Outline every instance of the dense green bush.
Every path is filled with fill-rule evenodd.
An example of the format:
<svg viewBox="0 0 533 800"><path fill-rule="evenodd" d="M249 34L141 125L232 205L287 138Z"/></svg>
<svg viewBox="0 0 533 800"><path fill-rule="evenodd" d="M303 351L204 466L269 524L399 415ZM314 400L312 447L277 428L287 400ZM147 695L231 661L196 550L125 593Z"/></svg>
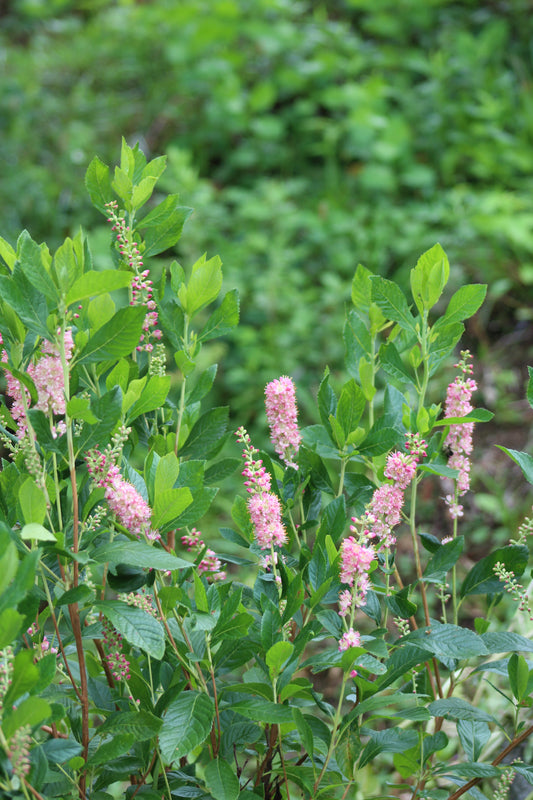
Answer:
<svg viewBox="0 0 533 800"><path fill-rule="evenodd" d="M246 379L251 365L259 376L256 387L281 370L303 378L312 364L325 359L334 368L343 361L330 318L340 296L349 299L349 280L358 261L400 279L421 249L440 239L460 275L491 284L485 324L493 301L506 295L524 317L524 288L533 283L533 251L530 152L533 123L531 41L533 22L527 3L519 0L492 5L444 0L405 0L401 2L354 0L320 3L309 0L160 0L142 3L89 0L82 2L25 0L6 12L3 22L4 73L0 103L3 186L0 211L8 235L28 226L34 237L56 243L80 224L80 200L73 190L94 150L110 161L117 137L123 132L151 155L171 154L163 188L182 192L182 202L203 208L202 222L190 221L184 260L200 250L221 253L228 284L240 287L244 317L221 384L238 390L242 414L256 398Z"/></svg>

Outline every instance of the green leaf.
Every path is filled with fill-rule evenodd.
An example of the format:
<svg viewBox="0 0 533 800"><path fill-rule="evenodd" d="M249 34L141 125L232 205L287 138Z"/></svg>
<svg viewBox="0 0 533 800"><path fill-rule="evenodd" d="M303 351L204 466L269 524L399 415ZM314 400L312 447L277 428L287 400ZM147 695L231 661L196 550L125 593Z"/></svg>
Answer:
<svg viewBox="0 0 533 800"><path fill-rule="evenodd" d="M182 692L168 707L159 736L159 742L162 755L166 762L174 761L190 753L206 739L211 729L215 711L213 700L208 695L191 690Z"/></svg>
<svg viewBox="0 0 533 800"><path fill-rule="evenodd" d="M447 765L445 768L438 770L438 774L449 773L457 774L465 778L481 778L500 777L502 770L490 764L478 762L473 762L471 763L463 763Z"/></svg>
<svg viewBox="0 0 533 800"><path fill-rule="evenodd" d="M456 563L463 551L464 545L464 537L460 536L454 540L446 543L441 546L430 560L424 572L424 581L428 582L439 583L444 582L446 574Z"/></svg>
<svg viewBox="0 0 533 800"><path fill-rule="evenodd" d="M388 452L400 442L403 437L402 433L397 428L382 427L379 419L362 443L357 448L358 452L368 457L377 456Z"/></svg>
<svg viewBox="0 0 533 800"><path fill-rule="evenodd" d="M282 671L283 667L293 654L294 650L294 646L291 642L281 641L272 645L268 650L265 657L266 664L269 668L269 672L271 680L277 677Z"/></svg>
<svg viewBox="0 0 533 800"><path fill-rule="evenodd" d="M12 246L4 239L0 236L0 256L6 263L10 270L13 270L16 260L16 253Z"/></svg>
<svg viewBox="0 0 533 800"><path fill-rule="evenodd" d="M505 586L494 573L494 567L499 561L503 564L506 570L513 572L516 577L520 577L526 568L529 555L528 548L524 546L513 545L497 549L487 556L476 563L464 579L460 592L461 597L471 594L485 594L501 592L505 591Z"/></svg>
<svg viewBox="0 0 533 800"><path fill-rule="evenodd" d="M162 724L162 720L145 710L141 710L135 711L119 711L111 714L96 730L96 734L100 736L119 733L132 734L137 741L144 741L150 739L158 734Z"/></svg>
<svg viewBox="0 0 533 800"><path fill-rule="evenodd" d="M48 530L40 523L29 523L24 525L21 532L21 537L23 540L42 541L49 541L56 542L57 538L53 533Z"/></svg>
<svg viewBox="0 0 533 800"><path fill-rule="evenodd" d="M36 685L39 679L39 671L37 667L33 662L34 655L32 650L20 650L15 657L13 665L13 672L10 684L4 698L4 708L11 708L19 697L28 692Z"/></svg>
<svg viewBox="0 0 533 800"><path fill-rule="evenodd" d="M37 484L34 478L28 477L22 484L19 489L18 498L22 511L25 522L42 524L46 516L47 508L47 504L45 496L41 488Z"/></svg>
<svg viewBox="0 0 533 800"><path fill-rule="evenodd" d="M372 281L373 273L361 264L358 264L352 281L351 294L352 304L362 313L367 314L372 300Z"/></svg>
<svg viewBox="0 0 533 800"><path fill-rule="evenodd" d="M205 780L207 788L216 800L237 800L240 793L240 785L237 777L227 762L219 758L217 758L208 762L205 771Z"/></svg>
<svg viewBox="0 0 533 800"><path fill-rule="evenodd" d="M490 737L490 729L486 722L482 721L462 720L457 721L457 731L462 745L469 760L473 761L477 761L485 745Z"/></svg>
<svg viewBox="0 0 533 800"><path fill-rule="evenodd" d="M404 364L396 347L393 342L389 342L380 346L379 357L381 366L386 373L395 380L403 384L406 382L413 383L413 375Z"/></svg>
<svg viewBox="0 0 533 800"><path fill-rule="evenodd" d="M89 363L116 359L129 354L135 349L139 342L146 313L145 306L128 306L121 309L107 322L92 335L78 358L79 363Z"/></svg>
<svg viewBox="0 0 533 800"><path fill-rule="evenodd" d="M46 297L55 302L59 299L58 291L43 261L43 254L41 248L32 238L26 229L19 236L17 243L17 257L20 268L31 285Z"/></svg>
<svg viewBox="0 0 533 800"><path fill-rule="evenodd" d="M83 250L78 247L78 252L76 251L74 243L68 236L63 243L57 250L54 255L53 264L61 295L62 297L67 292L83 270ZM77 258L81 253L81 261ZM79 239L75 244L79 244Z"/></svg>
<svg viewBox="0 0 533 800"><path fill-rule="evenodd" d="M26 725L33 727L38 725L51 715L51 709L49 703L43 699L38 697L30 697L25 700L17 707L13 710L4 712L2 723L2 730L8 741L18 729Z"/></svg>
<svg viewBox="0 0 533 800"><path fill-rule="evenodd" d="M361 359L371 353L372 345L371 337L364 323L359 317L353 309L348 314L343 331L346 367L350 375L356 379L359 375L359 364Z"/></svg>
<svg viewBox="0 0 533 800"><path fill-rule="evenodd" d="M447 325L464 320L471 317L480 307L484 301L487 290L487 285L481 284L471 284L460 287L451 298L445 313L441 319Z"/></svg>
<svg viewBox="0 0 533 800"><path fill-rule="evenodd" d="M157 181L157 177L151 176L145 176L133 189L131 202L134 209L140 209L152 195L154 187Z"/></svg>
<svg viewBox="0 0 533 800"><path fill-rule="evenodd" d="M514 697L519 702L527 696L527 691L529 676L529 668L524 656L513 653L509 659L508 668L509 684Z"/></svg>
<svg viewBox="0 0 533 800"><path fill-rule="evenodd" d="M67 413L70 418L83 420L91 424L95 424L100 421L94 414L90 407L90 399L87 397L82 397L76 396L67 401Z"/></svg>
<svg viewBox="0 0 533 800"><path fill-rule="evenodd" d="M112 739L101 744L99 748L90 756L87 762L87 768L89 769L112 762L120 756L129 751L137 739L133 734L127 733L119 733L114 735Z"/></svg>
<svg viewBox="0 0 533 800"><path fill-rule="evenodd" d="M100 271L94 270L90 270L77 279L69 291L66 297L65 302L67 306L77 303L88 298L116 290L128 287L131 283L134 274L125 271L113 270L106 270Z"/></svg>
<svg viewBox="0 0 533 800"><path fill-rule="evenodd" d="M23 283L30 284L23 278L16 281L13 277L0 275L0 298L11 307L29 330L43 337L49 337L49 332L45 322L48 314L45 297L32 290L25 293Z"/></svg>
<svg viewBox="0 0 533 800"><path fill-rule="evenodd" d="M446 719L455 721L460 720L494 723L500 727L502 727L498 720L491 715L473 706L465 700L460 698L447 698L432 702L428 705L428 709L431 715L435 717L442 717Z"/></svg>
<svg viewBox="0 0 533 800"><path fill-rule="evenodd" d="M390 728L380 731L368 731L371 739L365 747L362 753L359 761L358 768L361 769L381 752L388 752L397 753L404 752L416 746L418 742L418 734L414 731L402 730L398 728Z"/></svg>
<svg viewBox="0 0 533 800"><path fill-rule="evenodd" d="M93 205L103 214L107 217L110 213L105 207L106 203L111 201L113 197L109 167L95 155L86 172L85 179L85 185Z"/></svg>
<svg viewBox="0 0 533 800"><path fill-rule="evenodd" d="M176 244L181 236L184 223L192 212L191 208L179 206L179 195L170 195L138 222L137 226L143 233L145 248L143 255L144 259L159 254Z"/></svg>
<svg viewBox="0 0 533 800"><path fill-rule="evenodd" d="M197 609L201 612L208 613L209 611L209 602L208 604L206 589L196 571L193 572L194 589L194 597Z"/></svg>
<svg viewBox="0 0 533 800"><path fill-rule="evenodd" d="M506 653L516 651L533 652L533 642L529 639L517 633L505 631L499 632L488 632L481 635L488 653L492 654L499 653Z"/></svg>
<svg viewBox="0 0 533 800"><path fill-rule="evenodd" d="M131 645L141 648L149 655L158 660L163 657L165 648L164 630L160 622L144 610L119 601L102 601L95 604L96 610L102 611L113 625Z"/></svg>
<svg viewBox="0 0 533 800"><path fill-rule="evenodd" d="M154 375L149 378L138 399L129 409L127 416L128 424L139 416L162 407L167 399L171 384L171 377Z"/></svg>
<svg viewBox="0 0 533 800"><path fill-rule="evenodd" d="M0 650L11 644L21 629L24 617L13 608L5 608L0 614ZM3 560L0 560L0 569L3 562Z"/></svg>
<svg viewBox="0 0 533 800"><path fill-rule="evenodd" d="M475 408L468 415L461 417L449 417L443 418L435 422L435 426L445 426L474 422L488 422L494 417L494 413L482 408ZM506 449L502 447L501 449Z"/></svg>
<svg viewBox="0 0 533 800"><path fill-rule="evenodd" d="M157 494L154 502L152 516L152 524L154 529L164 532L165 528L171 527L179 518L184 511L190 506L193 501L193 497L188 487L182 487L178 488L165 490Z"/></svg>
<svg viewBox="0 0 533 800"><path fill-rule="evenodd" d="M201 416L194 425L180 453L181 456L196 459L208 459L214 455L219 450L228 425L229 411L227 407L217 407L208 411Z"/></svg>
<svg viewBox="0 0 533 800"><path fill-rule="evenodd" d="M169 553L167 551L141 541L115 541L99 547L95 550L92 557L98 563L124 564L167 571L190 568L192 563Z"/></svg>
<svg viewBox="0 0 533 800"><path fill-rule="evenodd" d="M0 556L0 594L4 592L5 588L9 585L17 573L18 563L18 556L16 547L13 541L9 541Z"/></svg>
<svg viewBox="0 0 533 800"><path fill-rule="evenodd" d="M292 722L293 720L291 708L287 705L283 705L265 700L249 700L230 704L232 711L254 721L272 724Z"/></svg>
<svg viewBox="0 0 533 800"><path fill-rule="evenodd" d="M198 336L198 342L204 342L214 338L224 336L231 332L233 328L237 326L239 321L239 300L238 291L235 289L225 295L220 305L210 316Z"/></svg>
<svg viewBox="0 0 533 800"><path fill-rule="evenodd" d="M411 333L416 333L415 320L410 311L405 296L397 284L380 276L372 276L372 299L386 316L389 320L397 322L401 328Z"/></svg>
<svg viewBox="0 0 533 800"><path fill-rule="evenodd" d="M366 405L366 400L362 390L353 378L342 387L337 407L336 418L342 429L346 438L351 432L355 430L360 420Z"/></svg>
<svg viewBox="0 0 533 800"><path fill-rule="evenodd" d="M497 445L500 449L508 455L515 463L519 465L526 480L531 484L533 484L533 456L523 452L510 449Z"/></svg>
<svg viewBox="0 0 533 800"><path fill-rule="evenodd" d="M207 261L205 254L193 265L191 275L186 288L182 286L178 292L178 296L185 311L191 318L202 308L214 301L219 294L222 284L222 272L220 259L217 255Z"/></svg>
<svg viewBox="0 0 533 800"><path fill-rule="evenodd" d="M487 655L488 652L482 637L469 629L454 625L433 623L429 633L426 632L421 641L422 646L441 658L447 658L464 659L481 655Z"/></svg>

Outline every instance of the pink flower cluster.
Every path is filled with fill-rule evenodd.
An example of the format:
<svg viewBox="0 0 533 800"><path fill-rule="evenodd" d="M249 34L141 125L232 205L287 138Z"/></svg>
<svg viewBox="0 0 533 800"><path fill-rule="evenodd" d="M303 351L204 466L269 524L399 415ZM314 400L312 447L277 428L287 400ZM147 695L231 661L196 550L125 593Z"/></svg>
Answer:
<svg viewBox="0 0 533 800"><path fill-rule="evenodd" d="M160 533L151 529L151 509L132 484L124 480L116 464L112 463L107 455L95 449L86 456L86 461L89 473L97 486L105 488L105 497L110 509L116 516L120 524L138 537L143 535L152 540L160 538Z"/></svg>
<svg viewBox="0 0 533 800"><path fill-rule="evenodd" d="M222 565L220 560L212 549L207 548L202 558L197 567L199 574L205 574L208 582L220 581L226 579L226 573L220 569ZM201 537L201 533L192 527L190 534L186 534L181 537L182 544L186 547L189 552L201 552L205 547L205 543Z"/></svg>
<svg viewBox="0 0 533 800"><path fill-rule="evenodd" d="M130 677L130 663L127 659L122 650L123 644L121 635L105 617L103 623L103 634L105 658L111 672L115 680L119 681L123 679L128 680Z"/></svg>
<svg viewBox="0 0 533 800"><path fill-rule="evenodd" d="M339 647L341 651L360 644L360 637L353 627L356 607L364 604L370 584L369 570L377 555L376 547L368 542L376 539L380 550L389 549L397 542L392 529L400 522L405 490L414 478L419 458L426 454L425 443L418 434L407 434L406 448L408 453L393 452L387 458L384 474L392 483L386 483L376 489L366 510L361 518L352 518L351 533L355 533L358 537L351 535L344 539L341 545L340 581L351 588L342 590L339 595L339 615L344 619L348 617L347 629L340 640Z"/></svg>
<svg viewBox="0 0 533 800"><path fill-rule="evenodd" d="M153 285L149 277L149 270L142 270L143 264L141 253L138 248L138 243L132 240L132 233L123 216L118 215L118 205L115 200L105 204L109 214L107 221L113 223L111 231L116 232L116 237L120 254L124 260L135 273L132 283L132 296L131 305L146 305L148 309L143 325L143 333L140 338L140 342L136 349L142 351L152 352L153 344L150 339L158 340L162 338L162 331L157 328L158 316L156 309L156 304L153 298Z"/></svg>
<svg viewBox="0 0 533 800"><path fill-rule="evenodd" d="M41 349L42 354L35 364L30 363L25 371L32 379L35 385L38 397L35 408L42 411L46 414L64 415L66 411L64 376L59 347L45 339ZM27 429L27 421L24 406L29 408L31 400L28 390L6 370L7 393L13 400L11 411L12 416L18 427L18 435L23 436ZM74 346L71 329L66 329L64 336L64 347L66 362L70 361ZM53 435L60 435L66 431L64 421L59 421L53 428ZM1 358L4 363L8 363L8 355L4 349ZM58 330L58 336L62 331ZM2 340L0 335L0 344Z"/></svg>
<svg viewBox="0 0 533 800"><path fill-rule="evenodd" d="M267 418L271 433L271 438L277 453L287 466L297 469L297 465L294 460L298 453L301 437L297 424L297 409L295 397L295 389L293 381L289 377L283 376L268 383L265 389L265 404Z"/></svg>
<svg viewBox="0 0 533 800"><path fill-rule="evenodd" d="M444 444L451 452L448 462L449 467L458 471L457 484L457 495L462 496L468 491L470 484L470 461L468 457L471 453L473 448L473 435L474 423L451 424ZM446 396L444 418L467 416L474 409L470 401L473 393L478 388L475 380L466 376L472 374L473 369L470 362L471 356L468 351L462 351L461 356L461 361L455 365L462 372L448 387ZM453 495L449 494L445 499L452 518L463 516L463 506L457 503Z"/></svg>
<svg viewBox="0 0 533 800"><path fill-rule="evenodd" d="M261 549L270 549L274 546L282 546L287 540L287 535L281 519L281 505L278 497L270 491L270 477L263 466L261 460L254 460L254 454L258 452L251 444L251 440L245 429L241 427L236 432L237 439L243 446L243 456L246 464L242 474L246 478L245 485L250 496L247 505L254 528L257 541Z"/></svg>
<svg viewBox="0 0 533 800"><path fill-rule="evenodd" d="M425 442L418 434L407 434L406 449L408 453L393 452L388 456L384 472L385 477L394 483L386 483L376 489L363 517L359 520L353 520L363 528L366 537L379 540L381 549L388 549L395 545L396 539L393 530L401 520L401 511L404 501L405 491L414 477L419 459L426 455Z"/></svg>

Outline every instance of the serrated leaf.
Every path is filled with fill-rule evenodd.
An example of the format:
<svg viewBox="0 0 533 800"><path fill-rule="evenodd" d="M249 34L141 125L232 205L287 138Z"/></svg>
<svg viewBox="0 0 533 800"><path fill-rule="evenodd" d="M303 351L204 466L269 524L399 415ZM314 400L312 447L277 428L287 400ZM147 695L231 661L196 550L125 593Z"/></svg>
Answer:
<svg viewBox="0 0 533 800"><path fill-rule="evenodd" d="M372 276L372 299L386 316L389 320L397 322L401 328L412 333L416 332L415 329L415 320L409 309L406 298L399 286L395 283L380 276Z"/></svg>
<svg viewBox="0 0 533 800"><path fill-rule="evenodd" d="M388 752L397 753L404 752L416 746L418 742L418 734L414 731L402 730L398 728L389 728L382 731L369 731L371 739L365 747L361 755L358 766L361 769L381 752Z"/></svg>
<svg viewBox="0 0 533 800"><path fill-rule="evenodd" d="M203 342L208 341L214 338L227 335L239 323L239 298L237 290L235 289L225 295L220 305L210 316L198 336L198 341Z"/></svg>
<svg viewBox="0 0 533 800"><path fill-rule="evenodd" d="M237 777L227 762L219 758L217 758L208 762L205 771L205 781L208 789L216 800L237 800L240 793L240 785Z"/></svg>
<svg viewBox="0 0 533 800"><path fill-rule="evenodd" d="M46 516L47 508L46 498L42 490L37 484L34 478L27 477L19 488L18 498L22 511L25 523L37 523L41 526Z"/></svg>
<svg viewBox="0 0 533 800"><path fill-rule="evenodd" d="M254 721L272 724L280 723L292 722L292 709L287 705L283 705L263 700L251 700L234 703L230 706L232 711Z"/></svg>
<svg viewBox="0 0 533 800"><path fill-rule="evenodd" d="M157 735L162 725L162 720L145 710L141 709L137 711L119 711L111 714L96 730L96 734L100 736L111 734L122 733L130 734L134 735L136 741L144 741Z"/></svg>
<svg viewBox="0 0 533 800"><path fill-rule="evenodd" d="M460 698L447 698L432 702L428 705L428 709L431 715L435 717L442 717L446 719L455 721L460 720L485 722L497 724L501 728L501 724L493 716L474 706Z"/></svg>
<svg viewBox="0 0 533 800"><path fill-rule="evenodd" d="M30 697L25 700L11 712L4 712L2 723L2 729L4 736L9 740L16 731L26 725L33 727L41 723L51 715L51 709L49 703L43 699L38 697Z"/></svg>
<svg viewBox="0 0 533 800"><path fill-rule="evenodd" d="M152 568L167 571L173 571L179 569L187 569L191 567L192 563L169 553L167 551L141 541L115 541L96 548L92 556L97 563L104 563L109 562L115 564L119 563L146 568Z"/></svg>
<svg viewBox="0 0 533 800"><path fill-rule="evenodd" d="M41 248L32 238L26 229L19 236L17 243L17 257L20 268L31 285L46 297L55 302L59 299L58 291L44 263Z"/></svg>
<svg viewBox="0 0 533 800"><path fill-rule="evenodd" d="M107 322L92 335L79 356L78 363L89 363L117 359L134 351L139 342L146 313L145 306L128 306L121 309Z"/></svg>
<svg viewBox="0 0 533 800"><path fill-rule="evenodd" d="M113 270L106 270L100 271L94 270L90 270L77 279L68 292L65 301L67 306L95 296L128 287L131 283L134 274L125 271Z"/></svg>
<svg viewBox="0 0 533 800"><path fill-rule="evenodd" d="M105 206L106 203L111 201L113 196L109 167L96 156L95 156L89 165L85 177L85 185L93 205L103 214L107 217L109 213Z"/></svg>
<svg viewBox="0 0 533 800"><path fill-rule="evenodd" d="M454 540L446 543L441 546L430 560L424 572L424 581L429 582L443 583L447 573L457 562L464 548L464 537L460 536Z"/></svg>
<svg viewBox="0 0 533 800"><path fill-rule="evenodd" d="M215 711L212 699L208 696L195 691L183 691L168 707L159 736L159 741L161 752L165 761L170 762L190 753L207 738L210 732Z"/></svg>
<svg viewBox="0 0 533 800"><path fill-rule="evenodd" d="M480 307L484 301L487 290L487 285L481 284L471 284L460 287L451 298L443 318L447 325L470 318Z"/></svg>
<svg viewBox="0 0 533 800"><path fill-rule="evenodd" d="M523 452L503 447L504 446L496 445L505 453L520 467L524 476L529 483L533 485L533 456Z"/></svg>
<svg viewBox="0 0 533 800"><path fill-rule="evenodd" d="M225 434L227 429L229 415L229 411L227 407L217 407L208 411L201 416L194 425L184 445L181 449L180 455L195 459L208 459L217 452L220 447L222 438Z"/></svg>
<svg viewBox="0 0 533 800"><path fill-rule="evenodd" d="M165 647L164 631L161 623L150 614L142 609L128 605L120 601L102 601L95 604L96 610L102 611L112 624L131 645L138 647L157 660L163 658Z"/></svg>
<svg viewBox="0 0 533 800"><path fill-rule="evenodd" d="M461 597L471 594L495 593L504 591L505 586L494 573L494 567L499 561L503 564L506 570L511 571L517 577L521 576L527 565L529 554L527 547L514 545L497 549L487 556L476 563L464 579L460 592Z"/></svg>
<svg viewBox="0 0 533 800"><path fill-rule="evenodd" d="M175 194L167 197L139 222L137 226L143 233L145 248L143 254L144 258L159 254L176 244L181 236L184 223L192 212L191 208L179 206L179 196Z"/></svg>

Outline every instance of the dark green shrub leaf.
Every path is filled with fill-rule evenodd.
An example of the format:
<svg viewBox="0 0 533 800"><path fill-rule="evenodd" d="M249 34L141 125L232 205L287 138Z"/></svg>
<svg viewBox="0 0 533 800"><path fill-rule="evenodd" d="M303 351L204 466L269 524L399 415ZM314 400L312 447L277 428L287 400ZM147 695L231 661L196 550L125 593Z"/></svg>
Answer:
<svg viewBox="0 0 533 800"><path fill-rule="evenodd" d="M161 623L147 612L141 609L119 601L110 600L96 603L94 607L102 612L131 645L141 648L149 655L158 660L162 658L165 648L164 632Z"/></svg>
<svg viewBox="0 0 533 800"><path fill-rule="evenodd" d="M170 762L188 754L204 741L209 734L214 716L215 710L213 701L209 696L190 690L182 692L169 706L163 720L163 725L160 731L159 738L161 752L165 761Z"/></svg>
<svg viewBox="0 0 533 800"><path fill-rule="evenodd" d="M513 572L516 577L521 577L527 565L529 556L528 548L524 546L513 545L497 549L477 563L466 576L461 587L460 593L461 597L471 594L482 594L495 593L504 591L505 586L494 573L494 567L499 561L503 564L506 570Z"/></svg>

